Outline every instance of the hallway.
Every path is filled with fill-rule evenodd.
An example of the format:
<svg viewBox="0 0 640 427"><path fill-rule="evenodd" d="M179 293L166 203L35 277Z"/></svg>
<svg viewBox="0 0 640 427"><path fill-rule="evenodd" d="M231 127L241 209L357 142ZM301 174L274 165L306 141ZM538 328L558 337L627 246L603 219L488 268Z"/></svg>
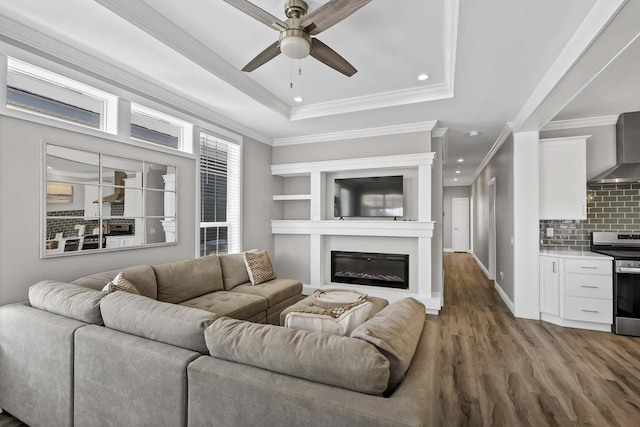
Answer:
<svg viewBox="0 0 640 427"><path fill-rule="evenodd" d="M456 426L537 426L552 425L635 426L640 424L640 338L629 338L607 333L559 327L545 322L515 319L470 254L446 253L444 258L445 272L445 303L439 316L427 316L436 341L441 346L428 404L433 407L431 425Z"/></svg>

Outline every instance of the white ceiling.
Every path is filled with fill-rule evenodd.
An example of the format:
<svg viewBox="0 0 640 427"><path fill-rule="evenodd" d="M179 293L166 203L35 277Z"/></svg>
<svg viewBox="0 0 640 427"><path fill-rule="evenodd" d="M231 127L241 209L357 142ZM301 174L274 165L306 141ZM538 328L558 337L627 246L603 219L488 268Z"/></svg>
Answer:
<svg viewBox="0 0 640 427"><path fill-rule="evenodd" d="M281 55L249 74L238 71L251 59L279 37L277 32L220 0L55 0L8 0L0 3L0 37L6 42L60 58L62 62L91 72L125 88L152 93L155 99L186 110L202 118L267 143L277 145L326 139L338 135L400 132L426 128L437 120L437 127L448 128L448 162L444 169L444 185L470 184L477 169L509 121L513 121L595 5L605 0L501 0L469 1L447 0L374 0L349 17L317 36L359 70L349 79L311 57L295 62ZM556 115L561 120L614 114L640 109L640 48L637 42ZM283 0L254 0L255 5L284 20ZM612 93L611 78L632 88L617 95ZM310 11L324 4L325 0L308 0ZM421 72L432 76L424 82L416 80ZM303 96L304 102L296 104L293 97ZM480 133L476 138L467 134L474 130Z"/></svg>

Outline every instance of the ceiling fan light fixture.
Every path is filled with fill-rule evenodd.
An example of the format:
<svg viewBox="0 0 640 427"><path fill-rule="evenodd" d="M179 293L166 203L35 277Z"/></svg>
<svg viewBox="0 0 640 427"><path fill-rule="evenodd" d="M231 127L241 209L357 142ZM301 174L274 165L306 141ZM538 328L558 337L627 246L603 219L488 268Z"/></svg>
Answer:
<svg viewBox="0 0 640 427"><path fill-rule="evenodd" d="M290 58L295 59L301 59L306 57L309 55L311 46L309 34L299 29L289 29L282 32L279 45L281 53Z"/></svg>

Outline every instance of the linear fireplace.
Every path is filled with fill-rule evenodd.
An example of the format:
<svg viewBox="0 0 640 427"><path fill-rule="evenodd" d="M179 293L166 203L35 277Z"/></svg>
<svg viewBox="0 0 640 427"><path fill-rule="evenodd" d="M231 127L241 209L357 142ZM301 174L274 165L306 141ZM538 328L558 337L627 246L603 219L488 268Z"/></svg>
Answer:
<svg viewBox="0 0 640 427"><path fill-rule="evenodd" d="M409 255L376 253L331 251L331 282L376 286L401 289L409 289L408 273L409 265Z"/></svg>

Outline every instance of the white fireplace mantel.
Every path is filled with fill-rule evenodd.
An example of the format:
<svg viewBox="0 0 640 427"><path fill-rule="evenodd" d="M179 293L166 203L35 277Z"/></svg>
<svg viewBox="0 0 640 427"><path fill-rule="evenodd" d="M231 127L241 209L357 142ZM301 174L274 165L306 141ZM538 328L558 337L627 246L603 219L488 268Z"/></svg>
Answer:
<svg viewBox="0 0 640 427"><path fill-rule="evenodd" d="M308 200L310 204L310 218L302 220L271 220L273 235L308 235L310 242L309 262L310 272L310 283L304 284L305 294L330 286L349 288L355 285L329 283L329 278L325 277L325 250L330 250L325 245L332 236L352 236L356 238L372 238L372 247L379 243L376 238L397 238L414 240L416 247L414 261L417 275L409 277L410 290L395 289L380 287L367 287L366 292L373 296L377 296L393 301L407 297L412 297L424 303L429 313L437 314L442 306L441 293L431 291L431 241L435 224L431 219L431 168L435 153L416 153L412 154L275 165L271 165L272 175L285 177L310 176L309 194L274 195L273 200L279 202ZM418 188L417 195L417 221L393 220L344 220L326 219L326 174L335 172L362 171L377 169L417 169Z"/></svg>

